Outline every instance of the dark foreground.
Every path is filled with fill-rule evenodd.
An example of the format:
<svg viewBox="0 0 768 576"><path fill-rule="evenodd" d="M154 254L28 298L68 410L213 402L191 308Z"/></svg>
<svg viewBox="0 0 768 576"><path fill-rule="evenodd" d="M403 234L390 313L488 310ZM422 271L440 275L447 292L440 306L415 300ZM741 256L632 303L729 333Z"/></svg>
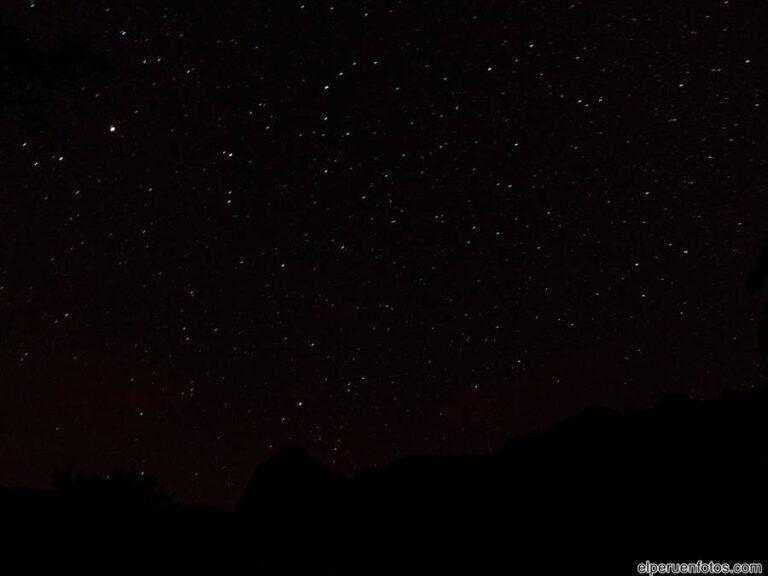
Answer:
<svg viewBox="0 0 768 576"><path fill-rule="evenodd" d="M288 448L258 467L236 511L172 504L157 491L103 479L99 482L60 479L58 491L37 491L8 488L0 490L0 509L4 530L1 548L7 564L21 559L23 568L87 571L133 568L144 571L194 569L244 573L477 573L519 574L574 573L634 574L639 561L673 561L762 562L766 548L766 400L764 387L703 401L674 397L663 399L654 410L618 412L595 408L544 433L514 439L495 453L452 458L410 457L382 469L366 469L350 480L331 473L297 448Z"/></svg>

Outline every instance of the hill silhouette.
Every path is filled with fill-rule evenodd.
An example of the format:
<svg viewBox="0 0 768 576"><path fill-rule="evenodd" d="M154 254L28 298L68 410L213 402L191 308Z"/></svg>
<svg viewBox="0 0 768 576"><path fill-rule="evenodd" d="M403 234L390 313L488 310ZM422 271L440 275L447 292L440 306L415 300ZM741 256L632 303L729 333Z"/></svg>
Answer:
<svg viewBox="0 0 768 576"><path fill-rule="evenodd" d="M421 559L433 567L455 554L469 553L473 564L498 556L518 566L568 567L579 560L630 573L634 563L648 559L756 561L755 555L764 549L765 530L761 523L766 511L765 390L762 386L747 390L727 392L715 399L697 400L678 396L663 398L654 409L620 411L594 407L544 433L515 438L493 453L451 457L411 456L380 469L366 468L350 479L334 474L300 448L288 447L257 467L237 509L228 511L177 504L151 480L126 472L107 478L59 475L57 491L0 490L0 510L4 518L50 526L85 526L85 531L107 526L112 537L102 542L101 550L135 549L137 538L148 551L159 536L198 544L185 550L182 557L266 562L283 566L329 567L336 571L355 571L356 558ZM167 556L168 550L160 548L152 553ZM58 534L59 543L66 542L66 534Z"/></svg>
<svg viewBox="0 0 768 576"><path fill-rule="evenodd" d="M14 536L5 540L7 550L24 555L44 544L58 553L42 557L49 567L62 568L87 546L89 558L138 564L149 561L170 568L215 566L216 570L249 568L288 573L311 570L326 573L433 572L464 567L469 573L503 565L509 573L550 573L556 570L608 574L636 573L637 564L649 560L659 562L762 562L765 554L766 479L766 389L765 382L704 400L678 395L663 397L654 408L617 410L594 406L545 432L513 438L494 452L453 457L411 456L381 468L364 468L350 478L332 472L301 448L289 445L258 466L234 511L179 503L152 478L127 469L106 476L74 474L67 469L54 474L55 491L0 487L0 514ZM750 292L758 292L768 275L768 247L745 283ZM758 336L762 350L766 321L763 317Z"/></svg>

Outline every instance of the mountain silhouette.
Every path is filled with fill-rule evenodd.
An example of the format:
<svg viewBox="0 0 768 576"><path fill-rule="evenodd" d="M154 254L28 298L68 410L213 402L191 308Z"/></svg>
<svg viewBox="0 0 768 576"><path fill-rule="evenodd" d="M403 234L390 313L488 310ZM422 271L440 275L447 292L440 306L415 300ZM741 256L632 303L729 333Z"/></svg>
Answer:
<svg viewBox="0 0 768 576"><path fill-rule="evenodd" d="M471 555L473 564L501 556L516 566L570 567L595 560L607 571L632 568L632 562L666 558L756 561L755 554L764 550L766 499L766 403L764 386L726 392L714 399L696 400L681 396L666 397L651 410L613 410L595 406L545 432L512 439L495 452L454 457L411 456L381 468L365 468L349 480L329 470L299 447L287 447L257 467L234 512L172 503L155 484L127 474L111 482L84 477L59 484L58 491L0 489L0 510L4 518L36 519L37 525L79 525L94 517L116 537L101 547L117 554L144 538L146 549L166 556L169 550L153 548L154 541L187 541L184 558L194 562L224 557L234 563L259 561L271 566L353 572L361 558L385 558L396 563L407 558L426 563L426 568L453 564L452 554ZM501 538L501 549L484 549ZM556 557L541 548L560 550Z"/></svg>
<svg viewBox="0 0 768 576"><path fill-rule="evenodd" d="M90 557L112 562L116 558L175 569L213 567L218 571L248 569L285 573L319 571L330 573L480 571L504 565L505 572L527 574L578 571L593 574L635 573L638 562L651 561L759 562L764 560L768 456L766 450L766 381L708 399L696 399L681 395L664 396L653 409L610 409L596 405L544 432L513 438L494 452L450 457L412 455L380 468L366 467L349 479L330 470L301 448L289 445L256 467L235 511L181 504L154 480L132 470L117 470L108 476L55 473L55 491L0 487L0 516L11 529L4 543L11 554L31 558L43 542L50 553L42 556L50 568L62 569L72 552L87 546ZM759 291L768 273L768 253L765 249L745 284L750 291Z"/></svg>

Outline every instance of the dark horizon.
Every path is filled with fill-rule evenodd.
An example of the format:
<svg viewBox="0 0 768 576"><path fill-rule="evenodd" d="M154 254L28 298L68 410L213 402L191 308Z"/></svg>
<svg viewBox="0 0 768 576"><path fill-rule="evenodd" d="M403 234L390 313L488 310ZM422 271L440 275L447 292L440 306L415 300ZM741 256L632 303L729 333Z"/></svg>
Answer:
<svg viewBox="0 0 768 576"><path fill-rule="evenodd" d="M710 399L729 389L748 389L760 382L762 362L756 334L766 296L743 288L768 238L765 6L752 2L700 1L694 6L659 1L473 2L441 7L415 1L166 3L71 0L67 3L17 2L0 6L0 470L0 485L47 486L57 467L96 474L127 466L154 475L183 501L232 506L257 466L286 445L301 445L330 469L349 474L367 465L381 466L411 454L465 454L491 452L513 437L547 429L593 405L647 408L671 394Z"/></svg>
<svg viewBox="0 0 768 576"><path fill-rule="evenodd" d="M723 573L712 567L725 561L739 573L762 574L765 534L754 521L766 511L766 385L723 394L712 400L694 400L681 395L667 397L647 411L594 408L545 432L514 439L493 453L447 458L410 456L382 469L369 469L349 479L332 472L301 449L287 447L256 468L234 510L179 503L153 479L132 471L117 471L107 476L57 473L55 492L0 488L0 512L11 530L11 557L30 558L27 548L47 544L43 564L54 567L69 564L66 555L88 543L88 560L96 560L100 570L115 559L135 565L203 566L212 562L219 573L271 565L283 572L295 569L359 574L367 566L381 568L383 561L409 573L422 563L434 570L467 562L477 572L486 566L535 573L544 569L577 570L592 574L644 573L638 567L670 560L707 564L710 570L684 573Z"/></svg>

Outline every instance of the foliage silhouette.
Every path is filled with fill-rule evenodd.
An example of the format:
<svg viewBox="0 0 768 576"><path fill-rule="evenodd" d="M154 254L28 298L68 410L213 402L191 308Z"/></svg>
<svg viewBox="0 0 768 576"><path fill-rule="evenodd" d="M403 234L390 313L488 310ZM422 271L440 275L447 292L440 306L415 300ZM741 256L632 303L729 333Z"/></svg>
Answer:
<svg viewBox="0 0 768 576"><path fill-rule="evenodd" d="M174 504L174 495L159 487L157 479L133 469L116 468L112 473L105 475L80 473L73 476L71 468L54 471L53 481L54 487L68 500L76 502L81 506L133 510L149 510Z"/></svg>

